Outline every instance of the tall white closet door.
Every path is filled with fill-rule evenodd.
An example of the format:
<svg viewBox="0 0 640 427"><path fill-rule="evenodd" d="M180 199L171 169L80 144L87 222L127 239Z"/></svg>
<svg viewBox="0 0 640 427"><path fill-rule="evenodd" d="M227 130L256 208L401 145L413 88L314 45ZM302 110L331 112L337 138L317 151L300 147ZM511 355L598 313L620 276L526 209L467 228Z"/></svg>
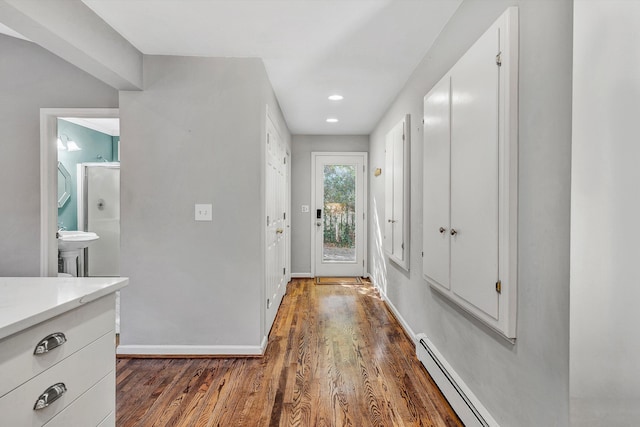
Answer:
<svg viewBox="0 0 640 427"><path fill-rule="evenodd" d="M499 29L495 28L483 35L451 71L452 102L451 107L451 263L451 280L454 285L453 291L462 298L497 320L499 294L494 290L498 279L499 201L499 145L498 124L499 68L494 57L499 50Z"/></svg>
<svg viewBox="0 0 640 427"><path fill-rule="evenodd" d="M450 78L447 74L432 90L424 99L424 139L425 143L424 162L424 213L423 236L424 245L423 270L425 275L430 282L450 290L449 272L450 240L449 236L450 206Z"/></svg>
<svg viewBox="0 0 640 427"><path fill-rule="evenodd" d="M404 234L405 222L404 218L405 202L405 183L404 179L405 167L404 161L405 157L404 137L405 133L405 123L404 121L395 126L393 133L394 137L393 152L393 224L393 254L400 261L404 261Z"/></svg>
<svg viewBox="0 0 640 427"><path fill-rule="evenodd" d="M393 220L394 200L394 181L393 177L394 163L394 147L395 139L393 131L387 134L385 140L385 212L384 225L385 229L384 238L384 249L388 254L392 255L394 250L394 224Z"/></svg>
<svg viewBox="0 0 640 427"><path fill-rule="evenodd" d="M406 225L406 221L408 206L407 181L405 177L407 169L405 162L407 148L405 142L406 128L409 121L408 114L387 133L385 141L385 220L384 248L390 258L404 268L408 268L405 258Z"/></svg>

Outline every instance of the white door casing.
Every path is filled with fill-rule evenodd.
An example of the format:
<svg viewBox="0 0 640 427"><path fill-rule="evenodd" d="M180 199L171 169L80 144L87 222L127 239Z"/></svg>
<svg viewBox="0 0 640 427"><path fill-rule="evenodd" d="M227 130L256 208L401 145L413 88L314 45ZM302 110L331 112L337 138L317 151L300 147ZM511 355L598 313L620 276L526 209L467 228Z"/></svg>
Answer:
<svg viewBox="0 0 640 427"><path fill-rule="evenodd" d="M338 276L349 277L364 276L366 272L366 245L367 239L366 218L367 196L365 191L367 184L367 153L359 152L330 153L326 152L313 152L312 157L312 206L311 219L312 247L311 254L312 276L324 277L329 276ZM331 224L331 232L327 228L327 233L333 233L338 238L344 230L340 227L344 224L349 224L354 232L351 234L352 246L348 248L331 248L325 244L325 167L332 168L337 167L341 170L353 175L354 186L353 190L354 198L353 211L341 212L343 224ZM333 251L337 251L338 255L334 256Z"/></svg>

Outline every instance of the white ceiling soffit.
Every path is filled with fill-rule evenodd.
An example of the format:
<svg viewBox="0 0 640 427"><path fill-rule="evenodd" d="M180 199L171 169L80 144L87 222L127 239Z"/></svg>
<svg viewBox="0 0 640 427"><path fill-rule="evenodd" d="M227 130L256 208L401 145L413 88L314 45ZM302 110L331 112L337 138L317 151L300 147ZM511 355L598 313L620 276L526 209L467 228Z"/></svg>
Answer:
<svg viewBox="0 0 640 427"><path fill-rule="evenodd" d="M295 134L369 134L460 4L461 0L111 0L83 0L87 5L144 54L220 57L257 57L262 58L291 132ZM343 101L329 101L326 97L336 92L344 96ZM326 123L328 117L339 118L338 123Z"/></svg>

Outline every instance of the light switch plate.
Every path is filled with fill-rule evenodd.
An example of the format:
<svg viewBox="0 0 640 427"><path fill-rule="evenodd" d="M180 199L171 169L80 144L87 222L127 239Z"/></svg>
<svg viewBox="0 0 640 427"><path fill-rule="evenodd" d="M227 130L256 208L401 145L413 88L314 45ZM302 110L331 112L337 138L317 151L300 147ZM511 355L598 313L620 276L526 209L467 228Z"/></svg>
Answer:
<svg viewBox="0 0 640 427"><path fill-rule="evenodd" d="M212 204L195 204L195 221L212 221Z"/></svg>
<svg viewBox="0 0 640 427"><path fill-rule="evenodd" d="M309 205L301 205L301 212L304 213L308 213L309 211Z"/></svg>

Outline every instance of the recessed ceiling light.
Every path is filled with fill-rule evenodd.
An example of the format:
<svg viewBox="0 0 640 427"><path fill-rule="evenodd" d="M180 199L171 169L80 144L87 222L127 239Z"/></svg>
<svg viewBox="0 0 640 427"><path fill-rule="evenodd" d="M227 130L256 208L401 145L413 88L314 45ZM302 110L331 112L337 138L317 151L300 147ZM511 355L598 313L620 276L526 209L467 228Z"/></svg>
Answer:
<svg viewBox="0 0 640 427"><path fill-rule="evenodd" d="M339 121L337 118L328 118L327 117L326 122L331 123L335 123Z"/></svg>
<svg viewBox="0 0 640 427"><path fill-rule="evenodd" d="M343 96L338 94L334 94L334 95L329 96L328 99L334 101L338 101L343 99L344 98Z"/></svg>

